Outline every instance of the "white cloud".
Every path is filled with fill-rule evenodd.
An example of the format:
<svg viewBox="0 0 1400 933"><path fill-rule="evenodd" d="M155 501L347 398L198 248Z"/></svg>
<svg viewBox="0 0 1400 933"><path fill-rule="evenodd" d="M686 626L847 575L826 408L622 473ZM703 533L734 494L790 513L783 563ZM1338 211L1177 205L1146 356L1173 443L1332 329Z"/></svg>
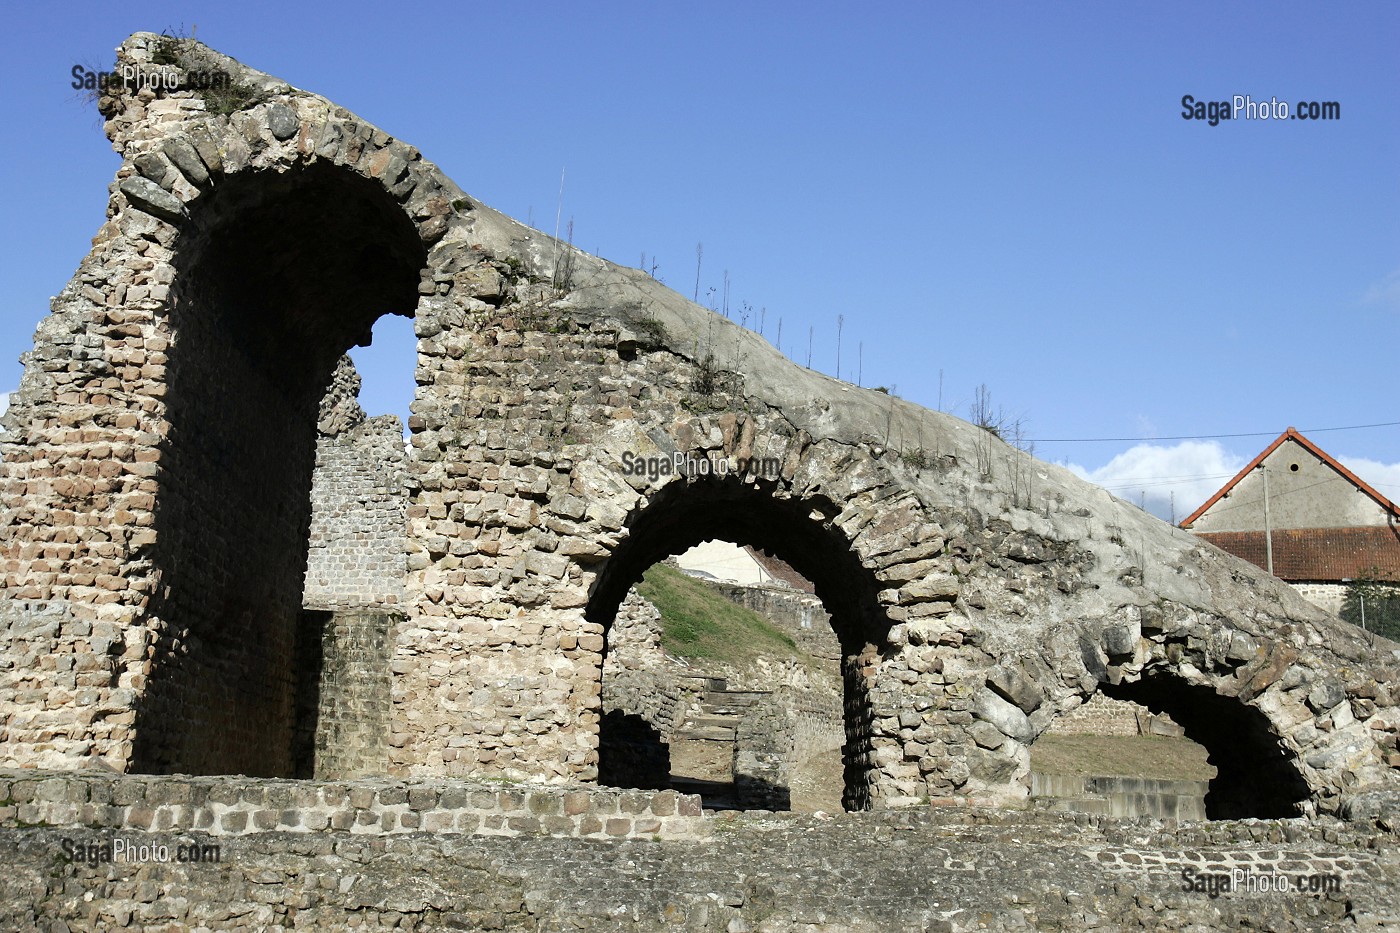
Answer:
<svg viewBox="0 0 1400 933"><path fill-rule="evenodd" d="M1185 441L1171 446L1140 444L1116 456L1105 465L1091 470L1077 464L1065 464L1071 471L1134 504L1141 504L1150 512L1168 521L1173 519L1173 493L1175 520L1179 522L1201 505L1239 471L1249 461L1232 453L1215 441ZM1338 460L1387 498L1400 502L1400 463L1389 464L1362 457L1337 456Z"/></svg>
<svg viewBox="0 0 1400 933"><path fill-rule="evenodd" d="M1078 475L1133 503L1141 503L1150 512L1165 520L1180 521L1201 505L1243 467L1248 460L1232 454L1216 441L1185 441L1170 446L1149 444L1140 444L1114 457L1108 464L1093 470L1071 463L1065 465Z"/></svg>
<svg viewBox="0 0 1400 933"><path fill-rule="evenodd" d="M1366 458L1337 456L1337 459L1364 481L1374 487L1380 494L1393 501L1400 500L1400 463L1388 464Z"/></svg>
<svg viewBox="0 0 1400 933"><path fill-rule="evenodd" d="M1369 287L1362 296L1362 303L1378 305L1393 310L1400 310L1400 269L1397 269Z"/></svg>

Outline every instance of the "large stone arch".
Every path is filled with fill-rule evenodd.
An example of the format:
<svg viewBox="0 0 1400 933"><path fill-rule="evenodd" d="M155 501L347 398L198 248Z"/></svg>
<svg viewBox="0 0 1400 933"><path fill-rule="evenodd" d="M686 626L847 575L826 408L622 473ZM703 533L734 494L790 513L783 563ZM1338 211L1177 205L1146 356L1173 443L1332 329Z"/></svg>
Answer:
<svg viewBox="0 0 1400 933"><path fill-rule="evenodd" d="M831 626L841 646L846 739L843 749L844 780L843 803L850 810L870 807L876 748L897 741L896 736L873 733L872 694L879 692L880 657L887 646L891 622L879 601L880 584L839 528L822 519L838 512L826 498L792 497L791 484L778 475L764 478L749 470L743 475L674 477L639 499L627 522L627 536L603 563L592 568L596 581L586 609L587 621L602 628L606 648L607 632L628 589L640 580L642 573L654 563L704 541L717 538L760 548L785 560L812 583L830 617ZM733 454L721 449L720 456L685 452L690 464L734 462ZM834 477L826 476L812 485L827 485Z"/></svg>
<svg viewBox="0 0 1400 933"><path fill-rule="evenodd" d="M1028 747L1056 717L1100 692L1169 713L1195 741L1205 746L1219 772L1206 802L1212 818L1275 817L1337 810L1347 790L1384 775L1373 768L1386 757L1374 744L1378 722L1372 694L1388 695L1386 681L1339 665L1319 643L1271 637L1263 605L1256 604L1248 617L1227 617L1159 599L1145 606L1127 605L1097 619L1051 622L1031 628L1031 638L1044 646L1034 651L1012 649L998 658L976 682L971 708L975 718L973 757L992 764L983 770L990 780L972 782L971 789L1010 801L1024 800L1029 761ZM1200 570L1238 573L1224 554L1209 548L1191 556ZM1263 580L1272 597L1292 603L1292 595ZM1344 630L1335 631L1349 641L1357 636Z"/></svg>
<svg viewBox="0 0 1400 933"><path fill-rule="evenodd" d="M137 710L134 770L291 775L301 648L298 644L319 408L338 360L351 346L368 342L369 329L381 314L413 315L427 254L416 229L382 185L342 166L315 162L233 173L192 202L173 247L163 439L158 449L163 478L151 526L157 538L150 557L156 586L148 607L156 635L154 664Z"/></svg>
<svg viewBox="0 0 1400 933"><path fill-rule="evenodd" d="M35 503L9 522L8 543L26 613L50 614L56 621L40 653L62 657L73 675L23 694L39 742L16 755L27 762L102 761L122 769L290 774L294 643L305 549L310 463L317 409L337 359L386 312L431 319L438 310L428 254L473 206L412 149L314 97L200 47L198 65L224 68L246 83L256 105L228 115L211 114L147 90L102 100L107 132L124 159L94 248L40 327L11 416L6 478ZM136 68L150 68L164 38L136 36L119 53ZM81 729L53 729L48 722L76 701L87 707Z"/></svg>
<svg viewBox="0 0 1400 933"><path fill-rule="evenodd" d="M1154 674L1148 671L1135 680L1103 685L1102 692L1115 699L1134 701L1157 713L1167 713L1184 731L1185 737L1206 748L1209 762L1217 771L1204 796L1205 814L1211 819L1282 818L1299 816L1310 793L1296 766L1293 755L1264 714L1254 707L1202 685L1188 684L1173 674Z"/></svg>
<svg viewBox="0 0 1400 933"><path fill-rule="evenodd" d="M1163 674L1253 707L1290 753L1317 809L1337 811L1357 788L1400 782L1398 648L1316 611L1280 582L962 420L796 366L759 335L686 300L647 276L573 250L470 199L413 149L332 104L197 45L138 33L121 47L121 62L152 68L158 54L234 75L237 107L190 90L124 92L102 101L107 132L124 161L95 245L40 327L18 392L4 416L3 632L14 666L0 686L7 722L0 763L13 765L285 770L280 753L193 752L179 739L183 715L204 641L170 555L190 551L180 537L180 483L200 476L177 457L183 432L206 428L232 445L237 436L177 414L184 391L173 327L185 296L180 237L218 230L221 211L257 218L258 192L370 195L369 226L414 231L375 240L389 254L415 236L425 255L412 309L419 337L406 534L405 619L393 630L386 771L400 775L487 774L551 782L595 779L602 626L587 610L611 560L625 554L639 514L664 486L623 472L626 452L774 458L781 479L756 491L813 507L806 520L853 554L889 627L871 653L867 777L870 805L1025 801L1025 746L1060 712L1107 684ZM371 307L342 318L312 316L318 349L307 379L362 332ZM356 256L347 231L325 231L324 248ZM276 681L273 662L229 668ZM269 249L247 247L252 263L268 264ZM341 266L342 285L367 272Z"/></svg>

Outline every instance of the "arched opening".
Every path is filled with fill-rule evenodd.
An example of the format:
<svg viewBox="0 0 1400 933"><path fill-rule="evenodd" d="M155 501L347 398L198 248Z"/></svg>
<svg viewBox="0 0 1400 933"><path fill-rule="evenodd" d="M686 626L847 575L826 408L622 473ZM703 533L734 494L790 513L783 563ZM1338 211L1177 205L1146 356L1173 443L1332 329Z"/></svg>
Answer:
<svg viewBox="0 0 1400 933"><path fill-rule="evenodd" d="M1187 738L1203 746L1216 773L1203 800L1207 819L1286 818L1300 815L1300 804L1309 798L1309 789L1294 763L1294 755L1286 748L1263 713L1233 697L1222 695L1206 686L1190 684L1173 674L1152 672L1131 683L1101 684L1102 693L1111 698L1139 703L1155 713L1164 713L1181 726Z"/></svg>
<svg viewBox="0 0 1400 933"><path fill-rule="evenodd" d="M842 533L827 520L839 511L830 501L788 499L775 494L773 483L750 484L734 477L679 480L660 490L635 520L626 539L601 572L587 608L587 620L602 626L609 636L626 596L651 567L700 543L718 540L754 547L785 562L812 585L828 615L838 646L843 741L840 766L841 804L849 810L869 807L872 753L869 676L891 624L877 603L878 581L858 560ZM755 739L752 748L736 745L733 789L740 806L786 809L792 789L777 777L783 763L764 760L764 749L773 747L763 732L781 725L782 718L757 710L748 729ZM611 719L604 717L600 732L600 781L630 778L626 783L661 783L655 772L637 779L634 769L617 766L613 757L656 764L667 759L638 745L638 741L665 741L665 727L625 709ZM703 691L716 691L716 683L692 685Z"/></svg>
<svg viewBox="0 0 1400 933"><path fill-rule="evenodd" d="M251 171L228 177L196 201L176 243L165 398L168 432L162 444L150 571L158 578L149 612L158 622L151 674L138 710L133 766L138 771L288 775L295 772L299 667L311 664L314 638L298 635L310 519L310 489L316 449L318 411L342 355L353 345L365 343L381 314L414 315L426 253L414 225L379 184L326 162L282 172Z"/></svg>
<svg viewBox="0 0 1400 933"><path fill-rule="evenodd" d="M416 337L412 320L396 315L384 315L374 323L371 343L352 348L348 354L363 382L358 400L369 417L389 415L397 417L406 437L411 404L415 394Z"/></svg>

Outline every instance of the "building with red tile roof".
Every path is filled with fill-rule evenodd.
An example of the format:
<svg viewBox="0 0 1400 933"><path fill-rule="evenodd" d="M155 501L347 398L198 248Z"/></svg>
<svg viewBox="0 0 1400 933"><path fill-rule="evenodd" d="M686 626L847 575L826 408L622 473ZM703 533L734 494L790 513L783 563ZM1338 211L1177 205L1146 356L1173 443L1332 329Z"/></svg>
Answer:
<svg viewBox="0 0 1400 933"><path fill-rule="evenodd" d="M1400 580L1400 508L1291 426L1182 523L1181 527L1293 584L1306 597L1328 611L1340 614L1348 581L1360 579Z"/></svg>

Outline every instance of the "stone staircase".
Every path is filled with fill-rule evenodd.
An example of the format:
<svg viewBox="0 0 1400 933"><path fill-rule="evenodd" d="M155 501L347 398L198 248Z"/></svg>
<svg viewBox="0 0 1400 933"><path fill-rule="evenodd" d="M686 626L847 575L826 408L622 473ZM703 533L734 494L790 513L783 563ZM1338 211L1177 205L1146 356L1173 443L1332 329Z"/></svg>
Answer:
<svg viewBox="0 0 1400 933"><path fill-rule="evenodd" d="M739 723L752 705L768 694L762 691L743 691L729 690L723 678L696 675L704 680L704 689L672 735L670 749L672 764L670 786L679 792L701 795L705 807L712 809L731 809L737 806L734 792L733 758Z"/></svg>

